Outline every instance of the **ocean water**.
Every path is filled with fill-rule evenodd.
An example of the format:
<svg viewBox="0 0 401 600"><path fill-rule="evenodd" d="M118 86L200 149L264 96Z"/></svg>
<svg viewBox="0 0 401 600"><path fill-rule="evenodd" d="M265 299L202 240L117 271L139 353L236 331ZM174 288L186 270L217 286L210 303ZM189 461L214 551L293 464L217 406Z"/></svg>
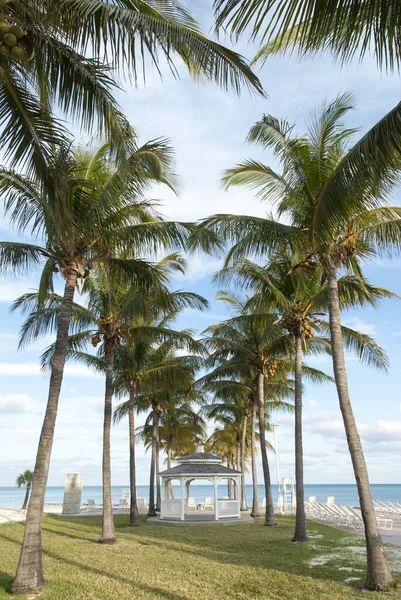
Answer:
<svg viewBox="0 0 401 600"><path fill-rule="evenodd" d="M305 501L310 496L316 496L317 502L326 502L328 496L334 496L337 504L346 505L358 505L357 489L355 485L317 485L307 484L305 488ZM372 484L371 488L373 500L388 500L401 502L401 484ZM0 487L0 507L20 507L24 501L25 490L14 487ZM207 497L213 497L213 487L209 485L195 485L190 486L190 497L195 497L197 502L202 502ZM50 486L46 489L45 504L62 504L63 500L64 488ZM82 503L86 503L89 498L94 499L96 503L102 503L102 486L84 486L82 493ZM124 489L130 486L112 486L112 493L113 503L118 503ZM149 486L137 486L137 495L148 500ZM249 506L252 502L252 485L246 485L246 492ZM227 489L225 484L219 484L219 496L227 496ZM264 496L264 485L259 485L259 496L261 503ZM274 501L277 502L277 485L272 486ZM173 486L176 498L180 498L180 487Z"/></svg>

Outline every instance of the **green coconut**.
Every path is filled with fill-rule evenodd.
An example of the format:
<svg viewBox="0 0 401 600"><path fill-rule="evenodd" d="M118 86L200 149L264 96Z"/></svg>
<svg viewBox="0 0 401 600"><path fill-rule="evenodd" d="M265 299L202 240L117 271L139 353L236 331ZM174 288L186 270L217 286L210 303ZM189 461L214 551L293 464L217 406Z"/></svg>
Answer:
<svg viewBox="0 0 401 600"><path fill-rule="evenodd" d="M26 52L24 48L18 45L11 48L11 56L14 60L21 61L26 57Z"/></svg>
<svg viewBox="0 0 401 600"><path fill-rule="evenodd" d="M1 45L0 48L0 52L5 55L8 56L10 56L11 52L9 48L7 46L3 45Z"/></svg>
<svg viewBox="0 0 401 600"><path fill-rule="evenodd" d="M7 21L1 20L0 23L0 34L3 35L9 32L11 28L9 23Z"/></svg>
<svg viewBox="0 0 401 600"><path fill-rule="evenodd" d="M12 25L10 28L9 33L14 34L18 41L24 37L24 31L21 26L17 25Z"/></svg>
<svg viewBox="0 0 401 600"><path fill-rule="evenodd" d="M17 42L17 39L15 35L11 33L8 33L3 36L3 43L10 47L10 48L16 46Z"/></svg>

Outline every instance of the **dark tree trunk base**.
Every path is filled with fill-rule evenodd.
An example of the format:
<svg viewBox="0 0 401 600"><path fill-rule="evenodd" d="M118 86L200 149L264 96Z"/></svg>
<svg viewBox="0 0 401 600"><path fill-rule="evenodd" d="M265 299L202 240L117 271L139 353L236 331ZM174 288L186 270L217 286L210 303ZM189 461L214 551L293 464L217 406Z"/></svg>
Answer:
<svg viewBox="0 0 401 600"><path fill-rule="evenodd" d="M149 511L147 514L148 517L152 517L157 516L157 515L156 511Z"/></svg>
<svg viewBox="0 0 401 600"><path fill-rule="evenodd" d="M296 543L303 543L309 541L309 540L308 536L298 536L296 537L294 536L291 541L291 542Z"/></svg>
<svg viewBox="0 0 401 600"><path fill-rule="evenodd" d="M112 538L100 537L98 541L100 544L107 545L114 545L118 544L118 542L116 537Z"/></svg>
<svg viewBox="0 0 401 600"><path fill-rule="evenodd" d="M251 510L250 516L254 518L255 517L260 517L261 515L261 513L259 512L252 512Z"/></svg>
<svg viewBox="0 0 401 600"><path fill-rule="evenodd" d="M15 586L14 584L11 586L10 593L14 595L36 595L40 594L43 590L45 586L45 581L42 582L44 583L35 588L23 586Z"/></svg>
<svg viewBox="0 0 401 600"><path fill-rule="evenodd" d="M264 526L269 527L276 527L276 523L275 521L271 522L266 522L265 520L264 525Z"/></svg>
<svg viewBox="0 0 401 600"><path fill-rule="evenodd" d="M129 526L132 527L140 527L140 523L138 522L132 522L134 523L130 523Z"/></svg>

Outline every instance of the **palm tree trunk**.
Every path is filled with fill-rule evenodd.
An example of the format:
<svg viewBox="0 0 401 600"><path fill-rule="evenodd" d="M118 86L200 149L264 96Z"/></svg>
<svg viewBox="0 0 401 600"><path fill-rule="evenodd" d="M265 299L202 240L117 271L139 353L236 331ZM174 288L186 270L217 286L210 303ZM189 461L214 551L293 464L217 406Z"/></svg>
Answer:
<svg viewBox="0 0 401 600"><path fill-rule="evenodd" d="M155 475L156 451L157 429L157 413L156 406L153 406L152 415L153 424L152 437L152 443L151 447L152 453L151 459L150 474L149 502L148 512L148 516L156 516L155 503L154 493Z"/></svg>
<svg viewBox="0 0 401 600"><path fill-rule="evenodd" d="M22 510L25 510L27 508L30 491L31 487L31 483L27 483L26 487L26 491L24 500L22 508Z"/></svg>
<svg viewBox="0 0 401 600"><path fill-rule="evenodd" d="M257 478L256 450L256 427L257 407L257 403L256 398L254 398L252 407L251 426L251 456L252 472L253 494L253 498L251 516L256 517L260 516L259 496Z"/></svg>
<svg viewBox="0 0 401 600"><path fill-rule="evenodd" d="M308 540L306 528L306 520L304 498L304 483L303 460L302 420L302 360L303 356L302 343L302 336L296 336L295 339L295 465L296 487L296 521L294 534L292 542L304 542Z"/></svg>
<svg viewBox="0 0 401 600"><path fill-rule="evenodd" d="M232 489L233 485L232 483L232 479L228 479L227 486L227 490L228 498L231 499L232 499L232 494L233 496ZM228 460L228 464L227 465L229 469L230 467L230 463Z"/></svg>
<svg viewBox="0 0 401 600"><path fill-rule="evenodd" d="M159 476L160 470L160 444L159 440L160 436L159 433L160 417L160 413L158 409L157 413L156 444L155 473L156 479L156 506L155 510L160 513L161 505L161 493L160 474Z"/></svg>
<svg viewBox="0 0 401 600"><path fill-rule="evenodd" d="M246 440L247 422L248 418L245 413L243 421L243 426L241 444L241 470L242 474L241 481L241 510L244 511L248 510L246 497L245 478L245 454Z"/></svg>
<svg viewBox="0 0 401 600"><path fill-rule="evenodd" d="M275 522L273 502L271 486L270 472L267 454L266 444L265 421L264 383L265 379L263 372L260 372L258 376L258 394L259 416L259 426L260 442L262 462L265 489L266 505L265 519L264 526L275 526Z"/></svg>
<svg viewBox="0 0 401 600"><path fill-rule="evenodd" d="M129 397L129 437L130 459L130 527L139 527L140 523L137 503L136 480L135 448L135 388L130 388Z"/></svg>
<svg viewBox="0 0 401 600"><path fill-rule="evenodd" d="M333 367L339 401L345 429L346 437L350 453L360 501L360 506L365 528L365 536L367 552L367 578L366 587L371 590L384 590L391 580L391 576L378 527L370 489L368 474L362 446L354 416L349 395L341 327L341 315L338 291L338 287L335 267L331 266L327 271L329 298L329 317L330 325Z"/></svg>
<svg viewBox="0 0 401 600"><path fill-rule="evenodd" d="M237 441L236 448L236 468L239 472L241 469L241 448L240 441Z"/></svg>
<svg viewBox="0 0 401 600"><path fill-rule="evenodd" d="M15 579L11 587L11 592L17 594L38 593L45 585L42 564L42 524L44 501L55 428L59 398L63 377L67 348L67 344L73 301L77 280L77 272L71 269L66 282L58 319L57 334L54 357L51 372L47 405L39 442L34 471L31 499L28 506L23 542Z"/></svg>
<svg viewBox="0 0 401 600"><path fill-rule="evenodd" d="M103 490L103 503L102 534L98 541L103 544L113 544L117 543L114 526L112 506L111 481L111 446L110 442L111 434L112 408L114 355L115 351L114 343L106 341L105 346L106 373L104 413L103 434L103 457L102 468Z"/></svg>
<svg viewBox="0 0 401 600"><path fill-rule="evenodd" d="M171 469L172 460L171 458L172 450L170 445L168 445L167 450L167 469ZM169 481L168 484L168 499L174 499L174 492L171 481Z"/></svg>

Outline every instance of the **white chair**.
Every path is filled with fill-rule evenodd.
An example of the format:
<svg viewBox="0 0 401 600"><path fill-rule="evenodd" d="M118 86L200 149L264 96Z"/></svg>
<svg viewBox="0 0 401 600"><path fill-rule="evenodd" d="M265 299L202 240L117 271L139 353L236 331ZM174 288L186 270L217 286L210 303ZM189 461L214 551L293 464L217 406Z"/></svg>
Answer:
<svg viewBox="0 0 401 600"><path fill-rule="evenodd" d="M137 506L138 510L145 510L147 509L147 505L144 498L138 497L137 498Z"/></svg>
<svg viewBox="0 0 401 600"><path fill-rule="evenodd" d="M188 503L187 508L188 512L192 511L192 512L196 511L197 506L196 503L196 499L193 497L189 497L188 499Z"/></svg>
<svg viewBox="0 0 401 600"><path fill-rule="evenodd" d="M95 508L96 506L95 500L93 499L88 499L88 505L87 503L88 508Z"/></svg>
<svg viewBox="0 0 401 600"><path fill-rule="evenodd" d="M327 499L326 504L329 506L335 505L335 497L333 496L328 496Z"/></svg>
<svg viewBox="0 0 401 600"><path fill-rule="evenodd" d="M205 498L204 509L205 511L209 511L213 512L214 511L214 507L213 498L209 497L207 497Z"/></svg>
<svg viewBox="0 0 401 600"><path fill-rule="evenodd" d="M121 498L118 507L121 508L127 508L128 506L128 501L125 497Z"/></svg>
<svg viewBox="0 0 401 600"><path fill-rule="evenodd" d="M262 509L266 509L266 497L264 497L262 502L261 507Z"/></svg>

